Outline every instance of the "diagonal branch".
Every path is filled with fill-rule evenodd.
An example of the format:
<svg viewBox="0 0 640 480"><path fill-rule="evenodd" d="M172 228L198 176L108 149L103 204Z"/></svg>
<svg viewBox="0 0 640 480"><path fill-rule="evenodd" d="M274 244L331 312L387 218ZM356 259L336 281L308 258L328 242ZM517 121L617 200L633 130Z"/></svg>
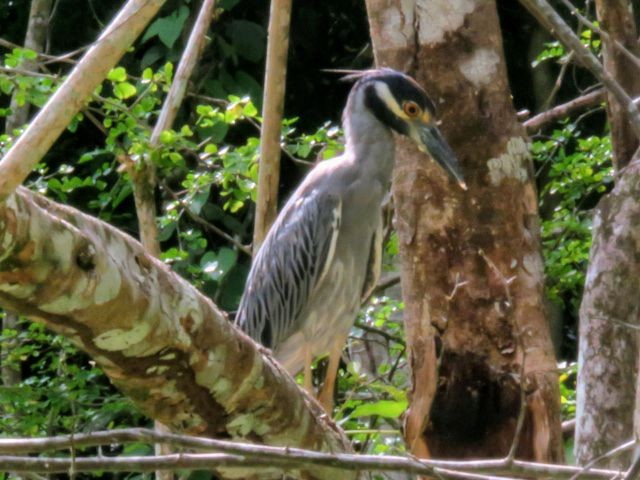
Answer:
<svg viewBox="0 0 640 480"><path fill-rule="evenodd" d="M333 452L350 451L348 440L322 410L271 357L269 353L233 327L212 302L163 264L148 254L139 243L104 222L19 188L17 192L0 205L0 307L7 308L44 323L88 353L119 388L146 414L170 426L174 431L255 441L271 445L292 446ZM330 479L331 475L321 469L313 477Z"/></svg>
<svg viewBox="0 0 640 480"><path fill-rule="evenodd" d="M592 22L583 15L580 12L569 0L561 0L562 2L583 26L595 32L604 40L611 43L633 64L638 68L640 68L640 59L625 47L621 42L616 39L612 39L608 32L604 31L597 25Z"/></svg>

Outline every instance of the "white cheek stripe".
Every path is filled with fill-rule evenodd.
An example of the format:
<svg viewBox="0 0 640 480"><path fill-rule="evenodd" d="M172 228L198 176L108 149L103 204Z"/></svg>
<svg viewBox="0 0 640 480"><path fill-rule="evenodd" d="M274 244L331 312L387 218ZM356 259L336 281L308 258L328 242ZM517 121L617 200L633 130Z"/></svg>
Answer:
<svg viewBox="0 0 640 480"><path fill-rule="evenodd" d="M374 83L374 87L378 96L395 115L405 120L409 120L409 118L400 107L397 102L395 98L390 91L388 86L385 82L378 81Z"/></svg>

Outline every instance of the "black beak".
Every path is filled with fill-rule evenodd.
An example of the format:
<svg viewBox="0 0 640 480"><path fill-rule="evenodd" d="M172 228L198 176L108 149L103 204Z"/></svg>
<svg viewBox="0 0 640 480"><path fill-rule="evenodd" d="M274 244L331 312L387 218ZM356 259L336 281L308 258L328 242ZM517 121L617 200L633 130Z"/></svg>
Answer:
<svg viewBox="0 0 640 480"><path fill-rule="evenodd" d="M467 190L467 186L464 180L459 162L451 148L441 134L438 128L432 125L420 123L417 127L420 141L418 144L421 150L426 151L458 184L463 190Z"/></svg>

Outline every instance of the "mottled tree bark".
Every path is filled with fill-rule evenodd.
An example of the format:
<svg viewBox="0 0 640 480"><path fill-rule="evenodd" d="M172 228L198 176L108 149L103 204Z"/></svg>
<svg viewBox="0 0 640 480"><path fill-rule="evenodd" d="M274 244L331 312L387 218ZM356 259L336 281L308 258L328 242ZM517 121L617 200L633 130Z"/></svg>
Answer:
<svg viewBox="0 0 640 480"><path fill-rule="evenodd" d="M634 290L640 270L634 259L640 252L633 242L640 226L632 217L639 212L633 172L625 172L617 181L616 189L601 202L594 218L593 243L580 312L577 415L575 453L577 462L582 465L630 439L633 433L633 414L636 392L634 378L637 371L638 342L637 332L620 322L634 323L638 321L638 290ZM605 68L630 95L636 97L640 92L640 78L637 69L621 50L620 44L633 53L638 53L636 28L631 0L596 0L596 6L601 28L608 33L609 39L603 39L603 58ZM614 168L618 172L628 164L638 147L638 139L627 117L627 105L622 105L607 91L607 114L611 129ZM610 467L627 467L629 455L618 455L605 461Z"/></svg>
<svg viewBox="0 0 640 480"><path fill-rule="evenodd" d="M521 406L520 389L525 391L525 420L516 455L541 461L559 461L562 455L556 363L543 307L543 268L540 251L536 193L525 132L517 120L508 87L495 2L483 0L367 0L367 5L377 65L394 67L413 75L428 91L440 111L442 129L462 163L470 191L463 192L434 164L407 142L399 139L393 188L403 267L402 284L405 303L405 319L413 382L405 434L413 453L438 457L478 457L507 455L512 445ZM436 349L441 351L442 360L439 372L436 368ZM523 361L525 378L519 379Z"/></svg>
<svg viewBox="0 0 640 480"><path fill-rule="evenodd" d="M349 449L348 441L322 410L264 350L232 326L221 312L205 297L156 259L148 255L139 243L103 222L20 189L0 205L0 305L44 323L88 353L119 388L149 416L166 424L173 430L214 437L245 439L265 444L298 446L323 451L344 451ZM335 478L335 472L322 468L311 472L312 478Z"/></svg>
<svg viewBox="0 0 640 480"><path fill-rule="evenodd" d="M580 461L584 463L631 438L634 406L635 364L634 348L636 331L640 318L640 213L640 162L634 162L617 181L615 189L600 201L594 217L593 228L594 232L584 296L580 309L581 329L586 318L589 322L589 329L580 337L579 363L581 367L578 382L578 389L577 436L576 453ZM609 466L625 468L628 464L628 456L617 456L609 461Z"/></svg>

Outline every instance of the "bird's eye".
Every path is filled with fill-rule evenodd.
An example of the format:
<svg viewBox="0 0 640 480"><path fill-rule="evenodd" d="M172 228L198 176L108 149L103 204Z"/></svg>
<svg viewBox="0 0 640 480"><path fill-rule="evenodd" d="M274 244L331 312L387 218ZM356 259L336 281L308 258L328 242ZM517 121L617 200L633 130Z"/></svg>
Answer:
<svg viewBox="0 0 640 480"><path fill-rule="evenodd" d="M416 103L412 101L405 101L403 104L403 110L406 115L412 118L419 116L421 112L421 110L417 103Z"/></svg>

